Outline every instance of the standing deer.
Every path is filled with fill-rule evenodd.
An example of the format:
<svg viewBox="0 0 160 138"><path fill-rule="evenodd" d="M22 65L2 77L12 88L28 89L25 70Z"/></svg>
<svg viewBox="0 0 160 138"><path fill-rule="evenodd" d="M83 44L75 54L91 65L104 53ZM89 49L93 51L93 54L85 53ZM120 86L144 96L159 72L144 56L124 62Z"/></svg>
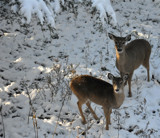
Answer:
<svg viewBox="0 0 160 138"><path fill-rule="evenodd" d="M90 100L91 101L102 106L103 108L106 119L106 130L110 129L109 128L110 120L110 115L113 108L119 108L122 104L124 100L125 97L124 92L124 84L127 79L128 79L128 75L124 75L123 78L118 77L114 77L113 75L109 73L108 76L108 77L111 81L112 79L113 85L110 84L102 80L91 76L85 75L83 75L73 78L70 83L70 87L73 93L77 96L78 100L77 104L82 118L82 123L85 124L86 122L85 118L83 114L82 107L83 103L84 105L85 103L90 110L94 118L97 120L98 118L94 111L93 110L90 104Z"/></svg>
<svg viewBox="0 0 160 138"><path fill-rule="evenodd" d="M141 64L142 65L147 69L148 81L150 81L149 68L149 61L151 50L151 46L148 41L147 41L143 39L138 39L134 40L127 44L125 44L126 42L131 40L131 35L129 35L125 37L118 37L114 35L109 33L109 38L113 40L115 44L116 54L116 66L120 72L121 76L122 76L125 74L129 74L128 82L129 88L129 97L133 96L132 95L131 90L131 81L134 70L138 68Z"/></svg>

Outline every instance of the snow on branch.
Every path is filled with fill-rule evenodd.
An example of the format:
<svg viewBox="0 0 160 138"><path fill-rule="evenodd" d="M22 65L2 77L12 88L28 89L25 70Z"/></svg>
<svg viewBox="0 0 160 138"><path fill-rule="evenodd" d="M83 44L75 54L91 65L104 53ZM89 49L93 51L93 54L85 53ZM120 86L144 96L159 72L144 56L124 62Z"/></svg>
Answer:
<svg viewBox="0 0 160 138"><path fill-rule="evenodd" d="M43 24L45 20L49 25L50 23L51 27L55 28L55 14L60 12L60 1L58 0L51 1L49 0L10 0L11 10L15 12L17 12L22 15L26 18L26 22L25 23L29 24L31 21L32 15L36 15L40 21L41 24Z"/></svg>
<svg viewBox="0 0 160 138"><path fill-rule="evenodd" d="M92 6L98 8L96 9L100 11L100 18L103 24L105 23L104 20L105 18L107 20L106 12L112 17L113 21L112 20L113 24L113 25L117 25L116 15L111 5L110 0L92 0L93 3Z"/></svg>
<svg viewBox="0 0 160 138"><path fill-rule="evenodd" d="M55 28L55 15L59 13L61 10L61 3L63 6L65 2L69 1L71 0L66 0L64 3L64 0L10 0L11 9L15 12L17 12L22 15L26 18L25 23L29 24L31 21L32 15L36 15L40 21L41 24L45 23L43 22L46 21L48 25L49 23L51 26L51 27ZM106 12L112 17L113 21L114 22L112 22L114 26L117 24L116 15L111 5L110 0L89 0L92 1L92 6L97 8L97 9L100 13L100 18L103 24L105 23L105 19L107 20ZM81 0L72 0L73 3L78 1L81 2L83 1Z"/></svg>

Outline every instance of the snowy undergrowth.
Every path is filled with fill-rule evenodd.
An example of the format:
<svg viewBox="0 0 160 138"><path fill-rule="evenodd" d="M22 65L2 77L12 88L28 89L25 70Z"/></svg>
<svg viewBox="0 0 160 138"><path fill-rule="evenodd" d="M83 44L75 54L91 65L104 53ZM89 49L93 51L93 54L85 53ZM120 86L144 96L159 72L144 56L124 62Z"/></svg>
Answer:
<svg viewBox="0 0 160 138"><path fill-rule="evenodd" d="M32 21L29 25L24 25L21 21L22 17L13 15L2 2L0 14L0 44L1 49L0 60L0 103L2 108L0 108L0 137L4 137L4 131L6 138L20 138L25 137L32 138L36 137L43 138L47 137L50 138L55 137L60 138L69 137L73 138L78 137L87 137L91 138L98 137L105 138L107 137L118 138L160 137L160 95L159 91L160 87L159 83L160 79L159 72L160 72L159 35L159 27L160 17L158 17L160 6L157 1L153 2L149 1L138 0L131 2L126 0L126 2L117 1L113 3L119 25L116 29L107 24L102 27L100 21L97 20L98 14L91 15L92 8L88 6L79 5L77 9L78 14L76 18L74 13L66 10L61 15L57 16L56 23L57 29L53 31L46 25L41 26L37 25L37 20L33 16ZM123 105L117 110L113 110L111 116L111 124L108 131L105 130L105 119L103 111L99 105L92 104L93 108L100 119L99 121L94 120L88 109L84 104L83 109L88 122L85 126L81 124L81 118L77 106L77 99L73 94L71 95L68 85L71 78L77 74L89 74L105 80L109 82L106 76L109 71L118 76L119 74L115 66L115 51L113 42L107 37L107 32L112 32L116 35L120 35L124 36L132 32L137 32L132 34L132 41L137 37L146 39L152 44L152 51L150 60L151 70L150 74L151 78L150 82L146 82L147 74L145 68L141 67L134 72L132 83L132 89L133 97L128 98L128 86L125 87L125 93L126 97Z"/></svg>
<svg viewBox="0 0 160 138"><path fill-rule="evenodd" d="M100 18L103 24L105 23L105 20L107 20L107 16L106 13L112 17L113 19L111 20L113 25L116 26L117 22L116 17L116 15L111 5L110 0L86 0L88 1L78 0L73 1L69 0L68 1L60 0L56 0L52 1L48 0L47 1L43 0L10 0L11 10L15 13L19 13L19 14L24 16L24 18L22 18L22 22L25 23L29 24L31 21L33 15L37 17L40 21L41 24L43 24L45 20L49 26L50 25L52 26L50 27L56 28L55 19L56 16L59 16L59 14L61 11L66 9L69 8L69 10L73 9L73 13L77 14L77 12L76 10L78 6L78 4L82 3L83 4L87 2L88 3L92 2L92 4L88 4L88 6L95 7L100 13Z"/></svg>

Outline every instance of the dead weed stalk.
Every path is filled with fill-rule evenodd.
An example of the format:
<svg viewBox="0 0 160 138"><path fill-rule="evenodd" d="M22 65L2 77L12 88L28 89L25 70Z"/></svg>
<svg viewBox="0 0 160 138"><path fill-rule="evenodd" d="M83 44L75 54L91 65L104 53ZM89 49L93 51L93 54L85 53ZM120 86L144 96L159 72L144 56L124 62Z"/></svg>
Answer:
<svg viewBox="0 0 160 138"><path fill-rule="evenodd" d="M3 117L2 111L3 107L1 104L0 108L0 112L2 121L2 125L3 129L2 127L3 131L3 137L5 138L5 129Z"/></svg>
<svg viewBox="0 0 160 138"><path fill-rule="evenodd" d="M30 113L32 113L32 117L34 130L35 134L35 138L38 138L38 130L36 116L36 112L33 106L29 91L26 83L23 81L23 83L22 83L24 87L26 90L27 96L28 94L30 108L29 110L28 119L28 125L29 123L29 119Z"/></svg>

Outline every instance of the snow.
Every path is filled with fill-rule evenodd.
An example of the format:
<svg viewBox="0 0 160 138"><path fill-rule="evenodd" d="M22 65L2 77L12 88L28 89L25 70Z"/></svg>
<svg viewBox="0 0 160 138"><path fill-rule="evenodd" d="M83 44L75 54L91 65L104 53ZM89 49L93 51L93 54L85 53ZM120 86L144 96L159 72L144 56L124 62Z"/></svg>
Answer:
<svg viewBox="0 0 160 138"><path fill-rule="evenodd" d="M5 129L5 138L34 138L36 134L34 128L33 121L37 121L38 138L42 138L46 137L65 138L85 137L90 138L98 137L103 138L128 138L132 138L147 137L156 138L160 137L160 61L160 35L159 31L160 15L160 4L158 0L154 2L147 0L139 0L122 2L121 0L113 1L112 4L119 27L104 23L102 28L99 18L99 13L91 15L92 7L81 4L78 4L77 13L78 11L77 19L71 11L62 11L59 7L56 11L56 18L51 18L52 12L51 8L56 3L51 3L51 7L46 6L43 0L38 1L34 0L27 5L32 8L31 13L27 13L28 9L23 9L23 13L30 17L30 22L28 18L28 26L21 23L23 16L18 16L9 10L9 5L3 1L0 2L0 33L0 88L0 123L0 137L2 137ZM125 87L125 98L124 102L120 108L112 111L111 118L111 124L108 131L105 130L105 118L101 106L92 103L92 106L100 120L95 121L85 105L82 107L85 112L85 116L88 121L87 125L82 125L81 121L81 117L77 107L77 99L75 95L64 95L70 93L69 82L74 73L79 74L90 74L111 83L107 78L108 71L117 76L120 74L115 66L115 51L113 41L108 38L106 32L111 32L117 35L125 36L132 33L132 40L139 38L147 39L152 44L152 51L150 59L150 73L151 81L147 83L147 73L145 68L141 66L135 71L132 80L132 97L128 98L128 86ZM38 15L45 21L50 15L51 21L56 21L56 30L50 30L47 24L37 25L37 19L33 13L38 13L38 9L42 15ZM27 90L31 98L32 107L29 103L29 98ZM31 108L35 110L35 114L36 118L33 118L33 114ZM99 5L103 7L103 12L106 12L105 6ZM91 1L101 3L108 1ZM19 7L13 7L15 12ZM23 0L21 4L28 1Z"/></svg>
<svg viewBox="0 0 160 138"><path fill-rule="evenodd" d="M104 19L108 20L107 19L106 14L107 12L111 17L112 15L113 21L113 25L117 26L115 25L117 25L116 15L111 5L110 0L91 0L93 1L93 5L92 6L97 8L100 12L100 17L102 21L103 25L105 23Z"/></svg>
<svg viewBox="0 0 160 138"><path fill-rule="evenodd" d="M47 24L51 25L51 27L56 28L55 21L55 14L57 14L61 12L61 3L64 7L65 5L63 4L65 4L63 0L56 0L52 2L48 1L40 0L18 0L17 4L14 0L10 0L11 8L11 9L14 13L18 13L17 12L22 15L26 18L26 22L23 18L22 22L25 23L29 24L33 15L37 16L39 19L41 24L43 24L46 18ZM104 19L106 19L107 21L106 12L113 18L113 22L112 20L114 26L117 25L117 22L115 13L111 5L110 0L92 0L92 6L97 8L100 12L100 18L103 24L105 23ZM82 2L80 3L84 2L80 0L75 0L75 2ZM73 3L74 6L73 0L72 2L68 0L68 2ZM18 11L18 7L20 8L20 12ZM19 4L20 2L20 6Z"/></svg>
<svg viewBox="0 0 160 138"><path fill-rule="evenodd" d="M45 17L48 23L49 24L53 27L55 28L55 24L54 15L53 9L52 11L51 8L49 8L43 0L19 0L20 4L21 2L20 10L20 14L22 14L26 19L26 23L29 24L31 22L32 14L36 14L37 15L39 19L41 24L43 24L44 20ZM59 6L60 5L56 4L56 9L55 9L57 13L59 10ZM14 7L16 6L14 5L13 4L12 8L15 13L16 9ZM56 1L55 3L57 3Z"/></svg>

